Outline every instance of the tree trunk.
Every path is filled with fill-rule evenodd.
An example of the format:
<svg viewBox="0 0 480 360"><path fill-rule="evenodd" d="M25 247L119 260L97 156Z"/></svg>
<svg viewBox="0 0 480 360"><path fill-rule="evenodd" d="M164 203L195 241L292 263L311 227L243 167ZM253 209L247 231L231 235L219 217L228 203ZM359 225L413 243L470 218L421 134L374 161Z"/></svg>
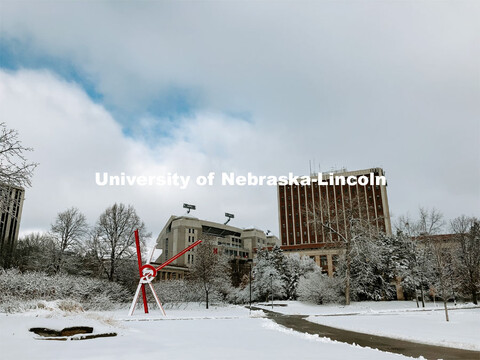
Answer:
<svg viewBox="0 0 480 360"><path fill-rule="evenodd" d="M209 293L210 292L206 291L206 309L209 309Z"/></svg>
<svg viewBox="0 0 480 360"><path fill-rule="evenodd" d="M443 274L440 274L440 278L441 292L443 299L445 314L446 320L448 323L449 319L447 304L447 299L445 286L443 277Z"/></svg>
<svg viewBox="0 0 480 360"><path fill-rule="evenodd" d="M109 273L108 275L108 279L109 281L113 281L114 277L114 272L115 268L114 259L112 258L111 260Z"/></svg>
<svg viewBox="0 0 480 360"><path fill-rule="evenodd" d="M477 293L475 289L472 289L472 302L476 305L478 305L478 298Z"/></svg>
<svg viewBox="0 0 480 360"><path fill-rule="evenodd" d="M444 306L446 319L447 323L449 321L449 317L448 313L447 302L445 298L444 297L443 303L444 301Z"/></svg>
<svg viewBox="0 0 480 360"><path fill-rule="evenodd" d="M422 308L425 308L424 294L423 285L421 288L421 294Z"/></svg>
<svg viewBox="0 0 480 360"><path fill-rule="evenodd" d="M347 265L346 268L345 291L345 303L346 305L350 305L350 276L351 268L350 247L350 240L347 241L346 258Z"/></svg>

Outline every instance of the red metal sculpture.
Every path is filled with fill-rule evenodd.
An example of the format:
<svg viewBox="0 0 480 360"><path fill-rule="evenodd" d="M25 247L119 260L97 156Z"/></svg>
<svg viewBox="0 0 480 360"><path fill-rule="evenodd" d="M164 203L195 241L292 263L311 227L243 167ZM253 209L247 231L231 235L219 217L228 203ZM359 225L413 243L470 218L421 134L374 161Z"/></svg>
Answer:
<svg viewBox="0 0 480 360"><path fill-rule="evenodd" d="M152 259L161 255L162 250L153 247L148 256L146 265L142 265L138 228L135 232L136 249L139 268L140 280L133 300L129 311L129 315L132 316L139 298L140 289L142 292L142 298L144 306L144 312L148 314L148 307L145 288L145 284L148 284L153 294L157 304L161 310L164 316L166 316L164 309L151 283L155 279L157 272L202 242L202 240L198 240L179 253L157 267L151 265Z"/></svg>

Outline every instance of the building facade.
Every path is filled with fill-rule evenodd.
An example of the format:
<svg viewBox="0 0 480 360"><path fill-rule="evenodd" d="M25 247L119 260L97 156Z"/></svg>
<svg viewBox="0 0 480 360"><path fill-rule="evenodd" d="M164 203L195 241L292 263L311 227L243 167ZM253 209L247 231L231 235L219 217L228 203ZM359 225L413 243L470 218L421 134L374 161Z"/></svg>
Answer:
<svg viewBox="0 0 480 360"><path fill-rule="evenodd" d="M263 231L253 228L243 229L232 226L187 216L171 216L162 230L157 239L157 248L163 249L162 255L154 262L162 263L169 259L196 241L207 237L212 238L218 247L218 252L226 254L237 261L248 261L253 259L254 253L257 248L270 247L276 245L280 245L280 240L275 236L267 236ZM160 279L183 278L184 274L195 260L195 250L189 252L177 259L160 271Z"/></svg>
<svg viewBox="0 0 480 360"><path fill-rule="evenodd" d="M0 267L10 267L11 262L16 243L18 239L19 230L22 211L24 198L24 189L20 187L5 185L0 185L0 208L1 212L0 225Z"/></svg>
<svg viewBox="0 0 480 360"><path fill-rule="evenodd" d="M279 231L282 249L287 252L292 251L308 256L314 259L318 265L331 275L334 270L337 257L343 250L343 246L339 236L333 231L325 231L320 224L326 223L340 233L346 235L348 227L348 223L353 216L367 223L376 230L391 235L391 227L386 185L385 173L381 167L354 171L343 170L321 175L321 179L329 184L325 185L319 184L319 181L313 181L308 185L277 185L279 220ZM341 179L351 177L358 180L353 186L341 181L330 184L332 175ZM384 178L385 182L375 181L362 185L361 177L370 179Z"/></svg>

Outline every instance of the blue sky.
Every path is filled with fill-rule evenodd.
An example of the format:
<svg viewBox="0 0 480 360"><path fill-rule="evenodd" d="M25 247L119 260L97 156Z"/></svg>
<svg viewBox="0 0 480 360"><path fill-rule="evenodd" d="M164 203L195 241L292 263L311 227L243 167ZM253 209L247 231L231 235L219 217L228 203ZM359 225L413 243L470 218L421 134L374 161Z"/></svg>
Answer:
<svg viewBox="0 0 480 360"><path fill-rule="evenodd" d="M64 79L79 84L93 101L101 102L103 97L100 93L96 91L95 83L88 74L84 73L68 59L58 57L38 50L36 51L31 39L20 38L2 37L0 44L0 63L2 68L13 71L25 68L28 69L35 69L39 70L48 69Z"/></svg>
<svg viewBox="0 0 480 360"><path fill-rule="evenodd" d="M105 101L104 96L97 88L94 76L85 71L66 56L60 56L46 52L41 49L36 49L32 39L3 37L0 42L0 64L3 69L13 71L24 69L37 70L48 70L64 80L74 83L82 88L93 101L101 104L111 112L122 126L125 135L133 137L140 137L148 143L157 137L169 137L169 129L175 125L175 118L186 117L193 115L195 110L201 102L201 97L194 89L182 88L173 85L158 94L152 94L137 104L133 103L125 104ZM148 133L134 130L136 119L146 117L152 119L153 125L148 127Z"/></svg>

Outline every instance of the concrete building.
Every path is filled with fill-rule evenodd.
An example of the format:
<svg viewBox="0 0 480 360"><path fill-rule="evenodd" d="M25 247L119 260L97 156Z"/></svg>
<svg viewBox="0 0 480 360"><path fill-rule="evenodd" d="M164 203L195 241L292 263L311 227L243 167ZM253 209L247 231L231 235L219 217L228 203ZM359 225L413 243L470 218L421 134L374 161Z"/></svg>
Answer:
<svg viewBox="0 0 480 360"><path fill-rule="evenodd" d="M162 230L157 239L157 248L162 249L164 253L154 262L159 263L164 262L198 240L207 237L212 237L218 246L219 251L228 255L233 259L240 261L248 261L253 259L254 253L257 248L270 247L276 245L280 245L280 240L275 236L267 236L263 231L253 228L243 229L232 226L200 219L188 216L171 216ZM183 278L184 274L195 260L195 251L193 250L173 262L160 271L160 279Z"/></svg>
<svg viewBox="0 0 480 360"><path fill-rule="evenodd" d="M370 184L360 185L360 178L377 179L377 177L386 177L382 168L372 168L363 170L351 171L342 170L321 175L322 182L329 182L332 175L340 179L351 177L358 180L353 186L343 182L321 185L314 174L310 177L315 180L308 185L277 185L278 194L279 228L282 249L287 252L296 252L313 258L319 266L331 275L334 270L337 257L343 250L343 244L336 233L324 231L318 222L328 222L343 235L347 233L348 214L355 213L355 217L365 221L375 230L391 234L391 227L386 184Z"/></svg>
<svg viewBox="0 0 480 360"><path fill-rule="evenodd" d="M0 225L0 267L8 267L10 266L15 245L18 239L19 230L24 198L24 189L20 187L5 185L0 185L0 208L1 212Z"/></svg>

